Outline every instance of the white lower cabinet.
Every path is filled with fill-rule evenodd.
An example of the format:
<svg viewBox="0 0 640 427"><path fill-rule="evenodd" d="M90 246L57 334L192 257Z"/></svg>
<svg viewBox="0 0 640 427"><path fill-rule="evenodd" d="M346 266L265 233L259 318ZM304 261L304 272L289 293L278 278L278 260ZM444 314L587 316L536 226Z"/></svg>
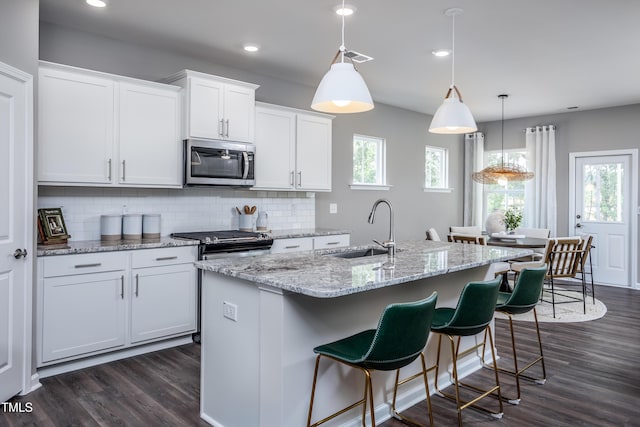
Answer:
<svg viewBox="0 0 640 427"><path fill-rule="evenodd" d="M44 279L44 302L42 317L42 363L86 354L103 350L119 348L125 345L125 324L126 316L124 294L124 271L111 272L49 278Z"/></svg>
<svg viewBox="0 0 640 427"><path fill-rule="evenodd" d="M64 362L192 333L196 331L197 307L197 271L193 263L197 258L197 247L191 246L127 251L42 257L38 259L37 316L36 326L38 367Z"/></svg>
<svg viewBox="0 0 640 427"><path fill-rule="evenodd" d="M142 268L133 270L131 302L131 342L136 343L176 334L195 331L196 323L196 309L197 297L195 284L197 279L193 265L187 264L169 266Z"/></svg>

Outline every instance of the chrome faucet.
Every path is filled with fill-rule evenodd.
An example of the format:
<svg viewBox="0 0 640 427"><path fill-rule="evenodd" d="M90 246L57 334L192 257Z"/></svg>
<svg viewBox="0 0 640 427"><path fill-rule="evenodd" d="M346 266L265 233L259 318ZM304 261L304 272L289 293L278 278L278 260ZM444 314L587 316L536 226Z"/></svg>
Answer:
<svg viewBox="0 0 640 427"><path fill-rule="evenodd" d="M386 199L379 199L374 202L373 206L368 218L368 223L373 224L375 219L375 213L377 208L379 204L384 203L389 207L390 213L389 233L389 237L387 241L380 242L374 239L373 242L379 245L388 250L388 255L391 261L393 261L395 257L396 249L394 233L394 215L392 206L390 202Z"/></svg>

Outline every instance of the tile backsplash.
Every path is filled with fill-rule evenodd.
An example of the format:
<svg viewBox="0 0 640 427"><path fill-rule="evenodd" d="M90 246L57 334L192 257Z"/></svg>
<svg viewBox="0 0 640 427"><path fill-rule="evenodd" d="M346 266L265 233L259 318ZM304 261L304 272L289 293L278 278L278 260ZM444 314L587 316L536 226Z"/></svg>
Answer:
<svg viewBox="0 0 640 427"><path fill-rule="evenodd" d="M268 215L268 228L274 230L315 228L315 193L295 192L275 192L210 188L162 189L131 189L68 187L49 187L39 186L38 208L61 207L66 225L72 240L100 240L100 216L104 214L140 213L154 213L161 214L161 235L166 236L174 232L237 229L239 224L239 217L235 210L236 206L241 209L245 205L256 206L258 211L266 211ZM257 216L257 211L253 219L254 227Z"/></svg>

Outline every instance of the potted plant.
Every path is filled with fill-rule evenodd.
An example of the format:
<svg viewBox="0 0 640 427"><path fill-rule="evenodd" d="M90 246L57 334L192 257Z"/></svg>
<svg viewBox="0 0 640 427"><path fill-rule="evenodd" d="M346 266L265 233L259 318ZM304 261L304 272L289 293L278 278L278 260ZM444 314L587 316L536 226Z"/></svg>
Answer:
<svg viewBox="0 0 640 427"><path fill-rule="evenodd" d="M513 234L516 228L518 228L521 223L523 218L522 214L519 209L514 208L510 208L505 211L503 221L507 231L512 234Z"/></svg>

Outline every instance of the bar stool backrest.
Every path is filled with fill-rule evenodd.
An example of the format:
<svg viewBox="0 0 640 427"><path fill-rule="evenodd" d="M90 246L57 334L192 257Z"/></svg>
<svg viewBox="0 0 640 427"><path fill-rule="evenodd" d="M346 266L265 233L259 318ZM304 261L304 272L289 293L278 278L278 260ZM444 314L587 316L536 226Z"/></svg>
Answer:
<svg viewBox="0 0 640 427"><path fill-rule="evenodd" d="M500 311L505 311L514 314L519 314L527 312L537 305L539 301L548 267L545 263L541 266L536 268L525 268L519 274L513 290L509 297L504 303L499 305L497 309Z"/></svg>
<svg viewBox="0 0 640 427"><path fill-rule="evenodd" d="M500 285L502 278L499 276L493 280L480 282L470 282L466 284L460 296L454 313L450 321L440 332L453 335L464 336L474 335L483 331L493 318Z"/></svg>
<svg viewBox="0 0 640 427"><path fill-rule="evenodd" d="M452 234L451 234L448 234L448 241L458 243L471 244L486 245L487 241L485 236L479 235Z"/></svg>
<svg viewBox="0 0 640 427"><path fill-rule="evenodd" d="M585 272L585 266L588 256L589 258L591 247L592 249L592 242L593 238L592 234L587 236L582 236L582 240L584 243L583 248L583 252L580 265L579 264L578 271L579 273Z"/></svg>
<svg viewBox="0 0 640 427"><path fill-rule="evenodd" d="M387 306L382 314L371 345L368 351L364 356L361 365L370 368L384 370L394 370L406 365L418 357L424 349L428 338L437 300L437 293L433 292L431 296L420 301L415 302L391 304Z"/></svg>

